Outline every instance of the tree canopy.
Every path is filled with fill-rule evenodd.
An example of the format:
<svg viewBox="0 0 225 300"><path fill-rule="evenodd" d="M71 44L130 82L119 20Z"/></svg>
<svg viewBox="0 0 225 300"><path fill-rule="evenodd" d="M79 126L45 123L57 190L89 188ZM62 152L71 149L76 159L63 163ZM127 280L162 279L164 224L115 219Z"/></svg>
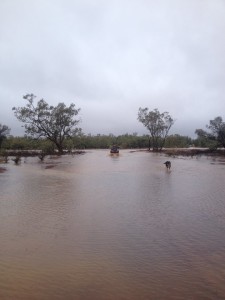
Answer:
<svg viewBox="0 0 225 300"><path fill-rule="evenodd" d="M151 111L150 112L148 108L141 108L140 106L138 113L138 120L147 128L150 133L151 142L153 150L157 151L162 149L165 143L166 138L172 125L174 124L174 121L167 111L166 112L160 113L158 109L153 109L155 110Z"/></svg>
<svg viewBox="0 0 225 300"><path fill-rule="evenodd" d="M7 137L7 134L8 136L10 132L10 128L8 126L0 124L0 148L1 148L3 140Z"/></svg>
<svg viewBox="0 0 225 300"><path fill-rule="evenodd" d="M24 123L25 131L26 134L31 136L37 138L45 137L55 144L60 154L63 152L63 144L66 138L70 138L76 135L82 130L76 126L81 121L75 118L79 113L80 109L76 109L73 102L68 108L64 103L60 103L56 106L51 106L43 99L39 100L35 106L34 100L36 96L32 94L28 94L23 97L28 103L23 107L13 107L14 114L18 120Z"/></svg>
<svg viewBox="0 0 225 300"><path fill-rule="evenodd" d="M225 147L225 122L223 122L223 120L221 116L219 116L211 120L210 120L208 125L206 125L206 128L209 129L209 132L206 131L202 129L196 129L195 133L198 135L198 138L203 138L207 140L215 141L215 147L221 147L219 146Z"/></svg>

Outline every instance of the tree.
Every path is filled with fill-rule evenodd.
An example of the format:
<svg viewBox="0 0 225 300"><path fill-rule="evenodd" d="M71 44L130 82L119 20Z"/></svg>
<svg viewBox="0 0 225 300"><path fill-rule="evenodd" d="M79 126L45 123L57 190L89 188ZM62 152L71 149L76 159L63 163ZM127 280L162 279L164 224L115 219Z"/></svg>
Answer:
<svg viewBox="0 0 225 300"><path fill-rule="evenodd" d="M166 140L165 143L165 147L168 148L172 148L176 147L181 148L186 148L193 144L193 142L191 138L187 136L182 136L178 134L173 134L175 135L169 135Z"/></svg>
<svg viewBox="0 0 225 300"><path fill-rule="evenodd" d="M203 138L207 139L211 141L215 141L216 143L216 148L220 146L225 147L225 121L224 123L222 117L218 116L212 120L210 120L209 125L206 125L206 128L210 130L210 132L205 131L201 129L196 129L195 133L198 135L198 138Z"/></svg>
<svg viewBox="0 0 225 300"><path fill-rule="evenodd" d="M149 130L153 151L156 151L161 150L164 145L167 136L171 127L174 123L175 122L169 114L170 113L166 112L160 113L157 108L150 112L148 108L139 108L138 115L138 120ZM150 144L149 147L150 149Z"/></svg>
<svg viewBox="0 0 225 300"><path fill-rule="evenodd" d="M27 105L24 107L13 107L14 113L18 120L24 123L25 133L33 137L38 138L45 137L53 143L57 148L61 155L63 151L63 144L66 137L72 137L82 130L76 127L79 122L80 121L74 118L79 114L80 109L76 109L73 103L68 107L63 103L58 103L58 105L54 107L49 105L44 99L39 100L35 107L34 103L34 99L37 97L32 94L26 94L23 98L28 101Z"/></svg>
<svg viewBox="0 0 225 300"><path fill-rule="evenodd" d="M0 124L0 150L4 139L6 139L7 135L8 136L10 132L10 128L8 126Z"/></svg>

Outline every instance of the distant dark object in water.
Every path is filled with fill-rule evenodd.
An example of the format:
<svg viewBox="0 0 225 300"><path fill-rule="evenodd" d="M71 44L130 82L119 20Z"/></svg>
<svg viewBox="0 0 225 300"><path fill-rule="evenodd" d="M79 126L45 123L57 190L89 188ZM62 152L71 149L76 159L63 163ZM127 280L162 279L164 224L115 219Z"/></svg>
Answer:
<svg viewBox="0 0 225 300"><path fill-rule="evenodd" d="M165 164L167 169L170 169L171 167L171 162L169 161L167 161L163 164Z"/></svg>
<svg viewBox="0 0 225 300"><path fill-rule="evenodd" d="M2 173L6 171L6 168L4 168L0 167L0 173Z"/></svg>
<svg viewBox="0 0 225 300"><path fill-rule="evenodd" d="M50 169L55 167L56 166L52 164L50 165L45 166L45 169Z"/></svg>
<svg viewBox="0 0 225 300"><path fill-rule="evenodd" d="M16 164L18 165L21 161L21 157L19 156L17 156L13 159L12 159L15 163Z"/></svg>
<svg viewBox="0 0 225 300"><path fill-rule="evenodd" d="M111 154L119 154L119 148L118 147L114 145L114 147L113 145L110 151Z"/></svg>
<svg viewBox="0 0 225 300"><path fill-rule="evenodd" d="M42 152L42 154L41 152L38 156L41 161L43 161L46 155L46 154Z"/></svg>

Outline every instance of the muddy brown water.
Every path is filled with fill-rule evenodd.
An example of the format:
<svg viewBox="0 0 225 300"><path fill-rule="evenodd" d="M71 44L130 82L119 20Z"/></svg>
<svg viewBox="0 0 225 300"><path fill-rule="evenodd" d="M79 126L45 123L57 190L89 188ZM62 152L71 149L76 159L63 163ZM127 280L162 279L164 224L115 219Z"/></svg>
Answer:
<svg viewBox="0 0 225 300"><path fill-rule="evenodd" d="M3 167L7 170L0 174L0 300L42 300L57 299L93 300L174 299L225 299L225 159L216 157L184 158L171 158L172 168L168 172L163 164L168 158L163 155L141 152L132 153L128 150L121 150L119 156L110 156L107 150L89 151L84 155L47 158L43 164L36 158L27 158L17 167L12 161Z"/></svg>

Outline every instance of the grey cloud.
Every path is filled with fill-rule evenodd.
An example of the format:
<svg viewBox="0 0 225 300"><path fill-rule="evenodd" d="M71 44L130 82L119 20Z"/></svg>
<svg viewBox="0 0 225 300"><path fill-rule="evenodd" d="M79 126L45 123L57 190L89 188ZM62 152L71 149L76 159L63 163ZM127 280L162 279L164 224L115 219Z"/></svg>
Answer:
<svg viewBox="0 0 225 300"><path fill-rule="evenodd" d="M81 110L83 120L81 125L86 133L114 133L137 132L141 134L147 132L137 121L137 112L139 107L159 108L160 111L167 111L177 120L173 128L174 133L193 135L196 128L203 127L215 116L222 115L225 109L224 98L225 41L223 37L225 26L225 3L221 0L148 1L144 0L102 1L42 0L38 1L18 0L1 0L0 5L0 78L1 82L0 93L1 108L0 113L0 122L9 125L13 132L21 132L11 110L12 106L24 106L23 94L31 92L53 104L63 101L68 104L74 101Z"/></svg>

